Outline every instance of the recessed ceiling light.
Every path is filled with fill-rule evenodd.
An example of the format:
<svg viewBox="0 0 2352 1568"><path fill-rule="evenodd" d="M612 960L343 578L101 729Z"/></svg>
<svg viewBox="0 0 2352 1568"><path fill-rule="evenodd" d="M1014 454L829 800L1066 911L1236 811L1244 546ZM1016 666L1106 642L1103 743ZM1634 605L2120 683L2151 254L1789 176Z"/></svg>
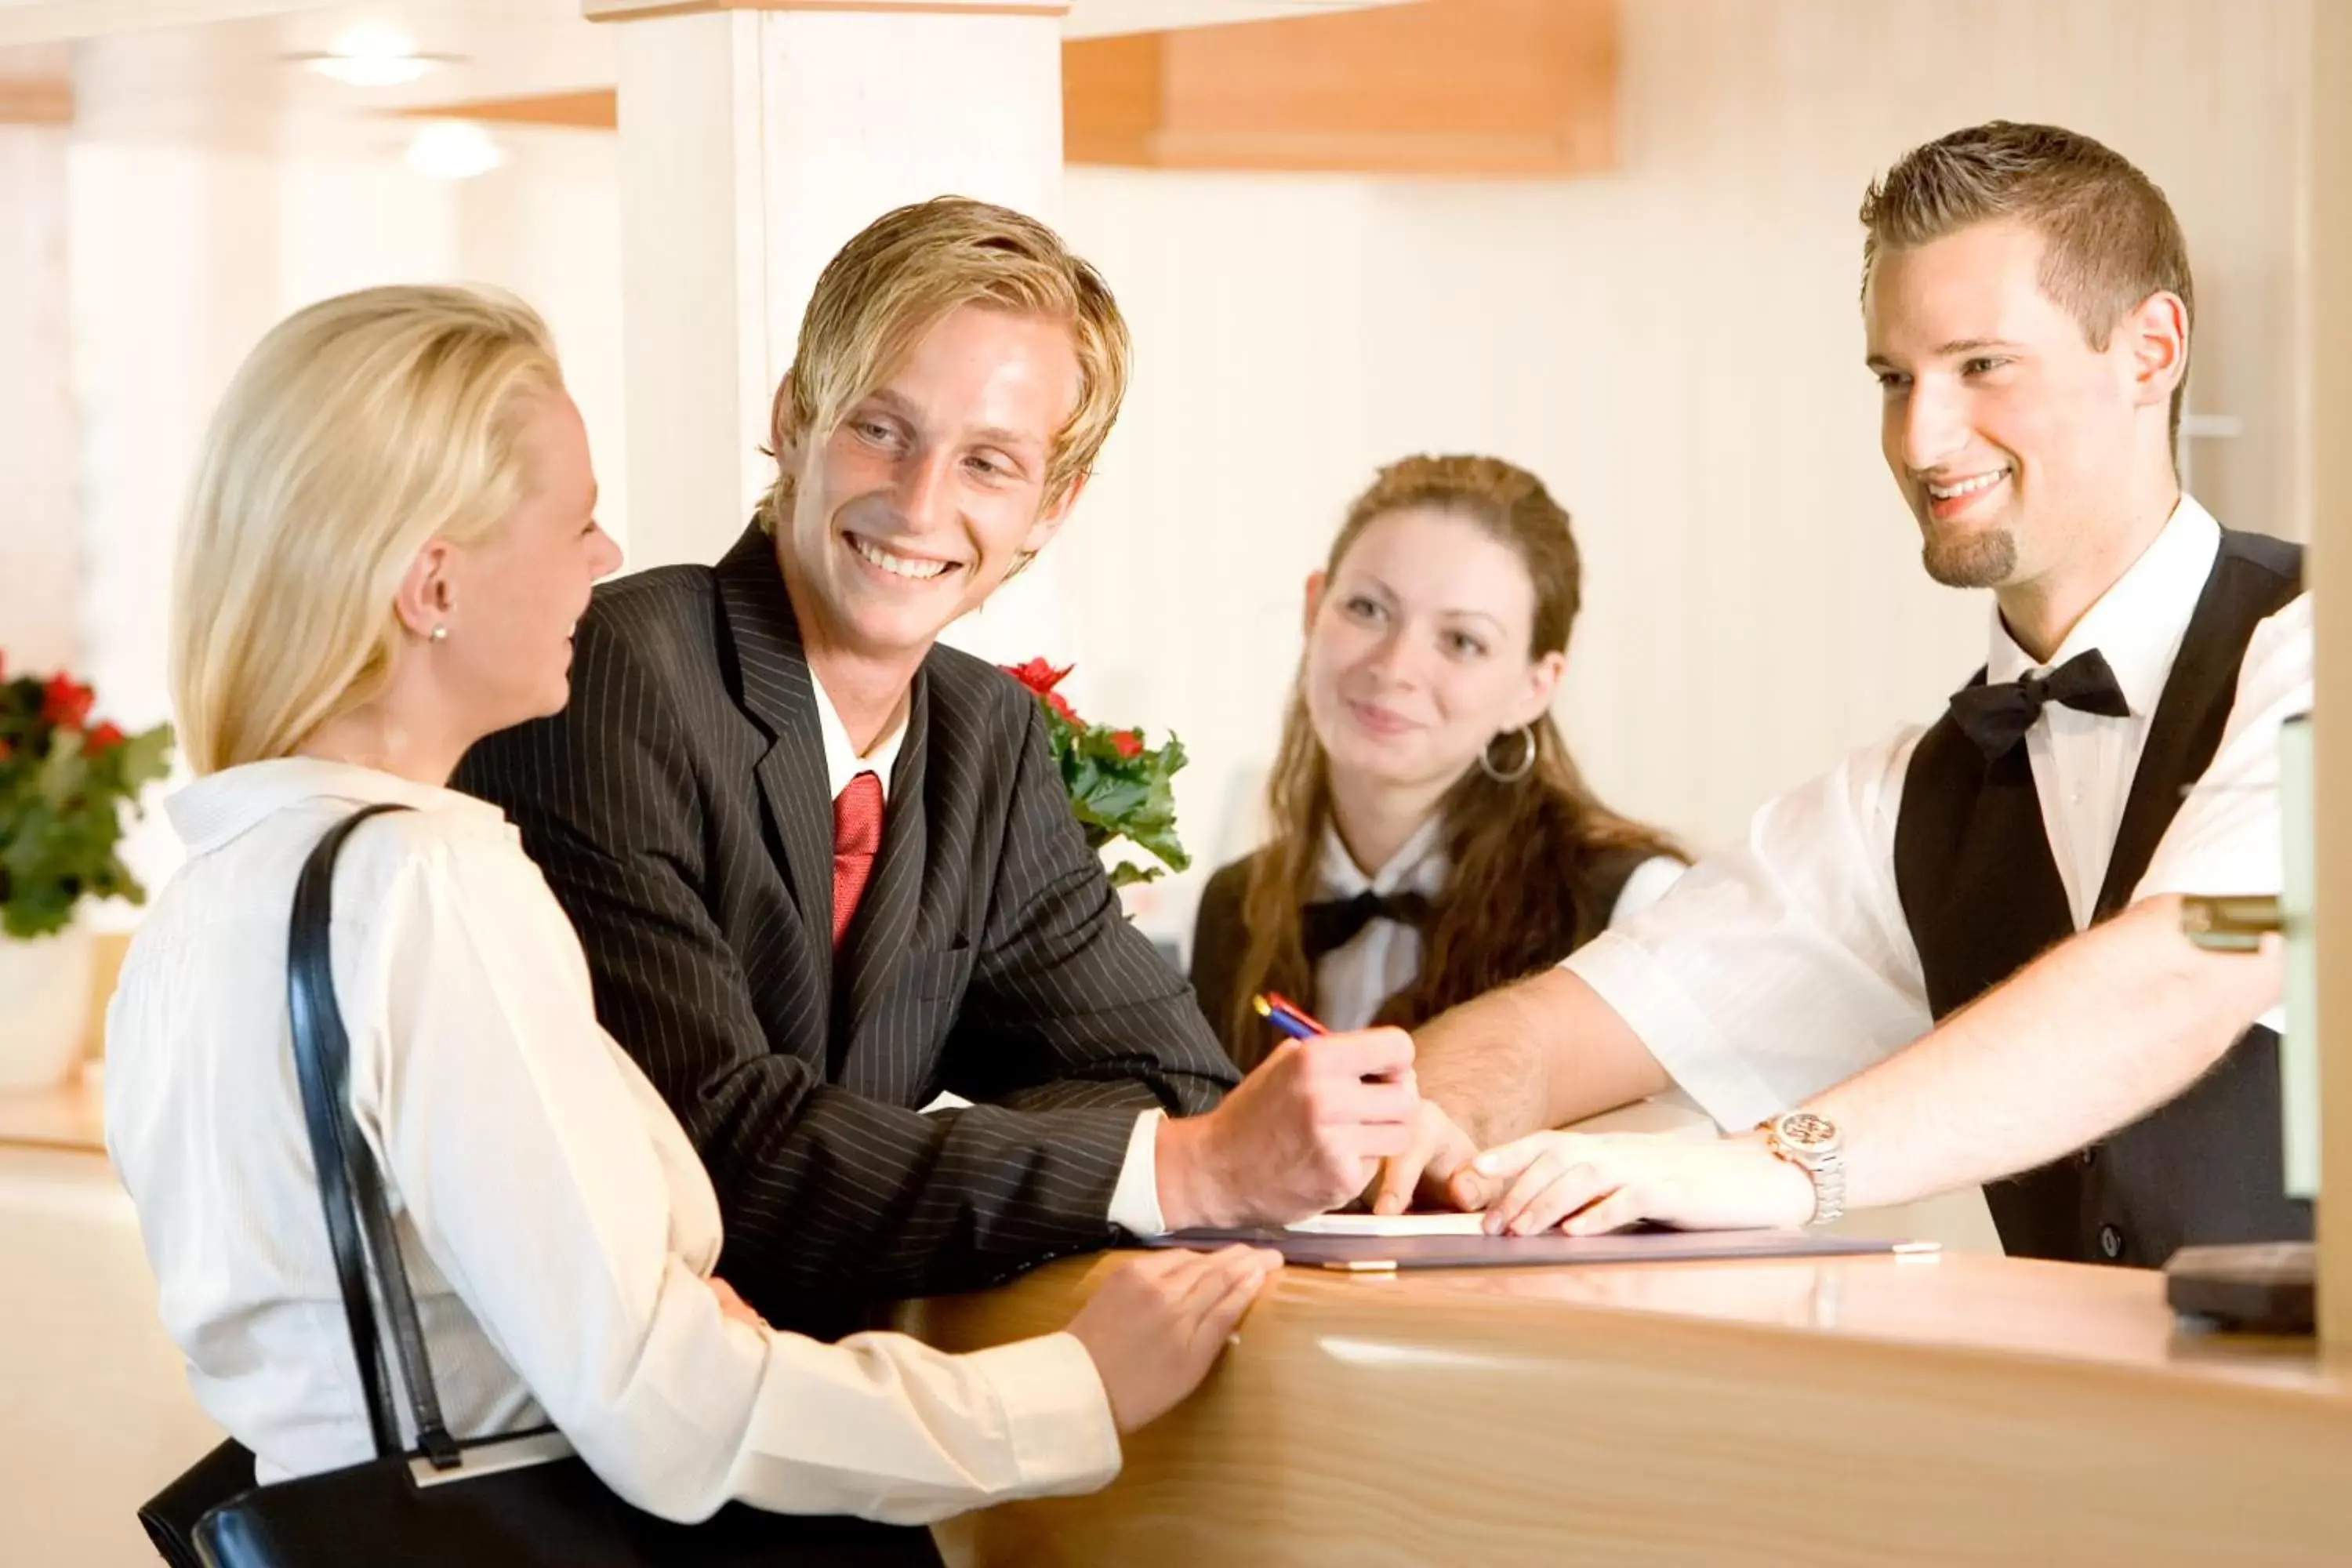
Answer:
<svg viewBox="0 0 2352 1568"><path fill-rule="evenodd" d="M450 62L449 57L419 53L413 40L387 27L360 27L341 37L327 53L297 55L289 58L330 79L351 86L370 87L397 86L415 80L430 71Z"/></svg>
<svg viewBox="0 0 2352 1568"><path fill-rule="evenodd" d="M499 167L504 160L500 147L480 126L469 121L454 121L431 122L419 131L407 148L404 161L410 171L425 177L442 179L467 179Z"/></svg>

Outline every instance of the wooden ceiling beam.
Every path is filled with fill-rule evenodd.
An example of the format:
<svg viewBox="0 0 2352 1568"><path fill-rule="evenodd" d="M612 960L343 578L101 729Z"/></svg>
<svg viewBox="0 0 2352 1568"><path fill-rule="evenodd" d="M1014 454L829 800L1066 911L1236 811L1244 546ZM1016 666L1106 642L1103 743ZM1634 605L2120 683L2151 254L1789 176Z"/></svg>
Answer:
<svg viewBox="0 0 2352 1568"><path fill-rule="evenodd" d="M1423 4L1073 43L1065 47L1065 154L1070 163L1210 170L1295 170L1454 175L1572 175L1613 167L1616 153L1617 0L1423 0Z"/></svg>
<svg viewBox="0 0 2352 1568"><path fill-rule="evenodd" d="M68 77L25 77L0 75L0 124L28 125L71 125L75 117L75 92Z"/></svg>
<svg viewBox="0 0 2352 1568"><path fill-rule="evenodd" d="M612 89L586 89L462 101L393 111L403 118L453 119L488 122L525 124L560 128L612 131L617 129L616 95Z"/></svg>
<svg viewBox="0 0 2352 1568"><path fill-rule="evenodd" d="M1426 175L1559 177L1607 170L1616 163L1617 0L1424 0L1422 4L1287 19L1069 41L1063 49L1065 157L1071 164L1200 170L1342 172ZM614 93L601 89L455 103L403 111L416 116L611 130L618 123Z"/></svg>

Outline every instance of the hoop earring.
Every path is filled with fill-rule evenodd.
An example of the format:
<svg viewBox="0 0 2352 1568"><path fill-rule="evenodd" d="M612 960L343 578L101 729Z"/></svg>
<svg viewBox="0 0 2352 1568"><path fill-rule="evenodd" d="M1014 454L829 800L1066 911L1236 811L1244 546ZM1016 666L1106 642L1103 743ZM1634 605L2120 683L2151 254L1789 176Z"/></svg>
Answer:
<svg viewBox="0 0 2352 1568"><path fill-rule="evenodd" d="M1491 759L1494 740L1477 754L1477 766L1491 781L1505 784L1514 784L1526 777L1534 766L1539 744L1533 724L1531 723L1516 731L1503 732L1524 737L1525 750L1517 764L1507 772L1497 769ZM1503 739L1502 734L1494 739Z"/></svg>

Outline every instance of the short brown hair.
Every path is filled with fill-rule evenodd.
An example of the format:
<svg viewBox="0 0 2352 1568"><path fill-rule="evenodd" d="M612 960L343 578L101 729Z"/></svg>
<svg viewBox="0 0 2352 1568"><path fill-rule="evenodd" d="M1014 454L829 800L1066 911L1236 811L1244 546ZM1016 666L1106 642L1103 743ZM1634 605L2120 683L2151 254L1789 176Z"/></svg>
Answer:
<svg viewBox="0 0 2352 1568"><path fill-rule="evenodd" d="M2160 189L2128 160L2088 136L2058 127L1997 121L1951 133L1907 153L1866 191L1859 214L1864 231L1863 281L1866 290L1875 258L1883 252L1916 247L1987 221L2008 220L2027 226L2044 237L2042 289L2079 321L2090 347L2104 351L2117 322L2157 291L2174 293L2193 325L2193 289L2187 248L2178 220ZM2171 429L2177 440L2187 382L2186 366L2170 405Z"/></svg>
<svg viewBox="0 0 2352 1568"><path fill-rule="evenodd" d="M1049 508L1088 473L1114 424L1126 390L1130 356L1129 330L1107 285L1092 266L1071 252L1054 229L1019 212L965 197L945 195L886 213L852 238L822 271L804 313L791 372L778 388L772 413L771 450L780 454L793 437L827 438L854 405L883 384L929 332L954 310L970 303L1064 321L1071 329L1080 377L1077 404L1055 440L1045 478L1045 500ZM791 500L795 476L782 471L761 510L771 528Z"/></svg>

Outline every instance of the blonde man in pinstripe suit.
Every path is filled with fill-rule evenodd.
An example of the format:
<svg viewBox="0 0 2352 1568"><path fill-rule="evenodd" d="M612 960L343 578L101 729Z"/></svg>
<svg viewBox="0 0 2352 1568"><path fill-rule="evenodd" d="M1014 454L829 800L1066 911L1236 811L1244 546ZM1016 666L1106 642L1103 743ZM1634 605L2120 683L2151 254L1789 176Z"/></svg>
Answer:
<svg viewBox="0 0 2352 1568"><path fill-rule="evenodd" d="M1291 1220L1360 1192L1381 1158L1407 1147L1420 1107L1405 1035L1379 1029L1280 1050L1240 1086L1184 983L1127 923L1073 820L1032 699L1011 680L935 639L1046 543L1066 518L1119 408L1129 367L1127 330L1101 278L1034 219L959 197L891 212L852 240L820 277L772 419L779 478L753 524L716 568L661 568L604 586L578 629L571 708L478 746L457 781L508 810L584 939L603 1019L676 1108L709 1167L725 1211L733 1282L770 1319L818 1332L848 1327L868 1300L979 1287L1058 1255L1165 1229ZM957 1112L918 1112L942 1089L977 1102Z"/></svg>

